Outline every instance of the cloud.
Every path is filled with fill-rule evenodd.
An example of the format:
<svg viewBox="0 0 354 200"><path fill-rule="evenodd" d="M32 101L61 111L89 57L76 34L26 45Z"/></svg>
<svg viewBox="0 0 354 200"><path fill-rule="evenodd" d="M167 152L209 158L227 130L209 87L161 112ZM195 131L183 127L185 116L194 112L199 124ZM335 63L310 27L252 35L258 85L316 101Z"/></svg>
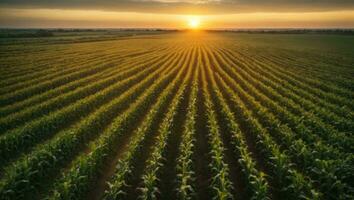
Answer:
<svg viewBox="0 0 354 200"><path fill-rule="evenodd" d="M160 13L183 14L220 14L241 13L264 12L303 12L326 11L354 10L354 0L270 0L266 1L262 0L84 0L30 0L0 0L0 8L33 8L56 9L68 9L91 10L118 11L138 12L149 13Z"/></svg>

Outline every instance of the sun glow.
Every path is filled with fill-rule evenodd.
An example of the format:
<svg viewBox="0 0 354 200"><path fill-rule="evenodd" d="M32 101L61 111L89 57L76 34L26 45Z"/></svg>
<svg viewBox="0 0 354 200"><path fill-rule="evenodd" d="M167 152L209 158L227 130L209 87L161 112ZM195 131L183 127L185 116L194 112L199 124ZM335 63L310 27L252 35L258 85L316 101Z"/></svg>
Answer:
<svg viewBox="0 0 354 200"><path fill-rule="evenodd" d="M188 22L189 28L194 29L198 29L200 26L200 20L197 18L191 18L191 20L190 18Z"/></svg>

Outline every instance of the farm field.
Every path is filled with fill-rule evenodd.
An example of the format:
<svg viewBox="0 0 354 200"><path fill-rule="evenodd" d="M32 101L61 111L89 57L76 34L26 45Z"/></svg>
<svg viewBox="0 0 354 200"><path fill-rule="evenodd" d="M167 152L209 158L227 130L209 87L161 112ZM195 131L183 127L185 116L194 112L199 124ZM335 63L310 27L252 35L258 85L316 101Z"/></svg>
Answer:
<svg viewBox="0 0 354 200"><path fill-rule="evenodd" d="M240 199L354 199L354 36L323 34L254 34L192 31L175 33L130 35L100 37L85 33L74 35L43 38L0 38L0 199L106 199Z"/></svg>

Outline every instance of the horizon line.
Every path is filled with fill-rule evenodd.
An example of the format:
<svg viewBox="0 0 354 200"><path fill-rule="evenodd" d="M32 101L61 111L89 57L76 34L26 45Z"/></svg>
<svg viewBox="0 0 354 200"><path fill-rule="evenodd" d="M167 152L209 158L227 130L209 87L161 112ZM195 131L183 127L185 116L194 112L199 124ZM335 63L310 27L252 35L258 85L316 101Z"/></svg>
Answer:
<svg viewBox="0 0 354 200"><path fill-rule="evenodd" d="M180 28L148 27L1 27L0 25L0 29L57 29L55 30L65 29L86 30L84 29L95 30L103 30L107 29L114 30L167 30L192 30L188 28ZM245 27L238 28L234 27L236 28L201 28L197 30L201 30L203 31L214 30L354 30L354 27L258 27L260 28L252 27L249 28Z"/></svg>

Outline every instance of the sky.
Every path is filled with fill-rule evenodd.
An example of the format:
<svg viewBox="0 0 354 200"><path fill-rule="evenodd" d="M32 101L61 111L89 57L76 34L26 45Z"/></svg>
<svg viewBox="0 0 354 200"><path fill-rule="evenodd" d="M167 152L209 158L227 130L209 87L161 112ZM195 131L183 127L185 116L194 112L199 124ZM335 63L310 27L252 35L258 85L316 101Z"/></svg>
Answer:
<svg viewBox="0 0 354 200"><path fill-rule="evenodd" d="M208 29L227 28L354 28L354 0L234 0L0 0L0 27L13 28L187 28L191 20L198 20L200 24L200 28Z"/></svg>

